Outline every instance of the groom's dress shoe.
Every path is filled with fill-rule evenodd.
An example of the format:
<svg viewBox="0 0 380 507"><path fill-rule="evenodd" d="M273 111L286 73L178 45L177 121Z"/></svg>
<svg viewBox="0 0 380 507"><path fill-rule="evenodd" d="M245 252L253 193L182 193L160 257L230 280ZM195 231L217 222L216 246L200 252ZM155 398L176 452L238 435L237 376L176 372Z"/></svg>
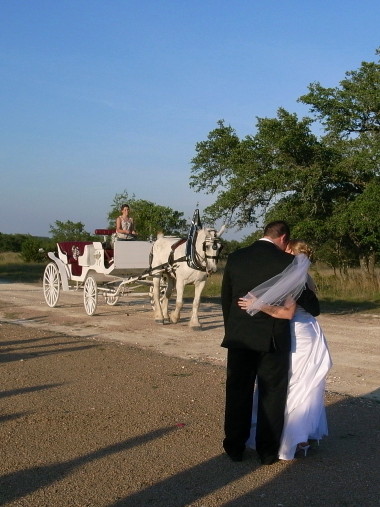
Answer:
<svg viewBox="0 0 380 507"><path fill-rule="evenodd" d="M243 461L243 453L230 453L226 451L227 454L233 462L239 462Z"/></svg>
<svg viewBox="0 0 380 507"><path fill-rule="evenodd" d="M266 456L264 457L260 457L261 464L264 465L271 465L277 462L278 461L278 457L276 456Z"/></svg>
<svg viewBox="0 0 380 507"><path fill-rule="evenodd" d="M244 447L240 450L236 450L224 442L223 443L223 447L227 455L229 456L232 461L237 462L241 462L243 459Z"/></svg>

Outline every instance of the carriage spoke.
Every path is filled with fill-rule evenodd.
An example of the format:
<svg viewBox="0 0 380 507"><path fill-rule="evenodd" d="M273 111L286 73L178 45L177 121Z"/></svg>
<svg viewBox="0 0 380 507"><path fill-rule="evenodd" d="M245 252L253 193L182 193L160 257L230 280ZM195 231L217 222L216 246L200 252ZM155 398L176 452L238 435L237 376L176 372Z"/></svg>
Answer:
<svg viewBox="0 0 380 507"><path fill-rule="evenodd" d="M61 284L59 272L57 265L53 262L50 262L46 267L44 271L43 280L43 290L46 303L50 307L55 307L58 301L60 293Z"/></svg>
<svg viewBox="0 0 380 507"><path fill-rule="evenodd" d="M84 305L86 312L90 316L94 314L96 310L98 297L97 284L95 280L92 276L88 276L85 282L84 287Z"/></svg>

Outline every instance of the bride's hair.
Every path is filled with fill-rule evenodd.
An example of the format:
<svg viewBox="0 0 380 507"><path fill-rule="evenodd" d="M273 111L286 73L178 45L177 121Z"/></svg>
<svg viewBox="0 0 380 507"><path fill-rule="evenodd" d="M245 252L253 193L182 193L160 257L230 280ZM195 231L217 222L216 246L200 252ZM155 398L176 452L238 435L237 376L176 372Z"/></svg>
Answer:
<svg viewBox="0 0 380 507"><path fill-rule="evenodd" d="M295 254L301 254L301 253L305 254L308 258L312 257L313 252L311 248L305 241L297 239L291 239L288 244L288 248L290 248L294 253Z"/></svg>

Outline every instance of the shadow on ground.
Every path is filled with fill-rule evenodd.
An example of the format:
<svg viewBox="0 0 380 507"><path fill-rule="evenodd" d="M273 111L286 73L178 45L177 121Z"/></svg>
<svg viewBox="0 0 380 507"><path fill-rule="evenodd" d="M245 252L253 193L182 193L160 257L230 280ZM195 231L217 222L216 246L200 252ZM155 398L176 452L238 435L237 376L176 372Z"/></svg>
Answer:
<svg viewBox="0 0 380 507"><path fill-rule="evenodd" d="M269 506L278 505L293 507L300 506L364 506L369 507L379 505L380 491L378 478L380 470L378 456L380 405L370 401L348 397L337 403L328 404L327 412L332 434L318 446L314 443L307 457L300 457L296 460L267 467L260 466L253 451L249 451L243 463L232 463L226 455L220 454L131 493L109 503L95 504L113 507L144 507L151 505L158 507L184 507L189 505L235 507ZM145 446L147 456L152 455L152 449L159 440L170 433L178 431L177 427L166 427L96 450L73 459L48 465L29 468L3 475L0 479L0 505L19 501L39 490L62 480L72 474L84 475L81 468L96 460L112 459L117 455L124 454L127 462L129 451L137 446ZM112 489L116 488L125 475L121 472L109 486L109 497L112 498ZM260 485L252 487L258 476L261 476ZM141 477L136 477L136 481L141 482ZM195 440L188 445L195 445Z"/></svg>

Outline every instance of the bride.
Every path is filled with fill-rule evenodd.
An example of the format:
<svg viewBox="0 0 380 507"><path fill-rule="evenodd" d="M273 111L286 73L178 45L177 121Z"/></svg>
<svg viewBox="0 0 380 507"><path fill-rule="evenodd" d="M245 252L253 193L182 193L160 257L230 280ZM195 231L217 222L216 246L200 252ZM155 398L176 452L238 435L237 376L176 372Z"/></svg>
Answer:
<svg viewBox="0 0 380 507"><path fill-rule="evenodd" d="M252 315L260 311L267 313L276 318L290 319L291 331L291 353L288 391L283 430L279 452L279 460L292 460L298 450L302 450L306 456L307 451L310 447L309 440L319 440L324 436L328 436L328 429L324 402L325 380L332 363L325 337L319 324L313 316L295 303L298 294L306 283L311 290L315 291L315 286L308 272L310 261L311 250L306 243L300 240L290 240L286 251L295 255L292 265L281 274L249 292L245 297L240 299L238 305ZM246 445L255 449L255 439L257 396L257 389L255 389L253 408L251 435Z"/></svg>

